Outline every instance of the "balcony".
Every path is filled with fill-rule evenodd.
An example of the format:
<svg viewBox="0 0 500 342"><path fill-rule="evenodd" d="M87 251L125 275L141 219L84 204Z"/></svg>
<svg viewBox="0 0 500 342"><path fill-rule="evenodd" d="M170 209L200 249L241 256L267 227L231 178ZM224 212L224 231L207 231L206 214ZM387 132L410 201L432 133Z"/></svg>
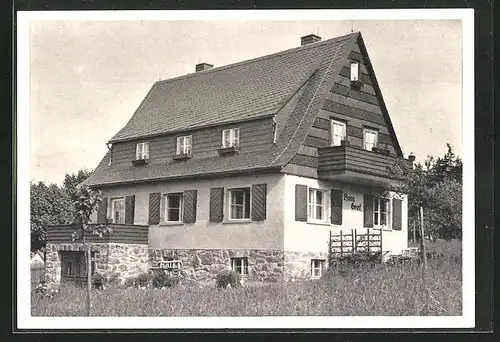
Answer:
<svg viewBox="0 0 500 342"><path fill-rule="evenodd" d="M118 243L141 244L148 244L148 225L137 225L115 224L111 223L110 226L112 233L103 235L102 237L86 233L85 238L86 242L97 243ZM72 233L78 229L75 225L60 225L56 226L47 226L47 243L51 243L55 244L60 243L70 243L74 242L77 243L81 241L72 241Z"/></svg>
<svg viewBox="0 0 500 342"><path fill-rule="evenodd" d="M359 147L347 145L328 147L318 149L318 179L349 182L358 184L374 186L380 186L386 188L398 181L389 171L398 161L403 161L403 165L411 167L411 161L392 155L380 152L367 151Z"/></svg>

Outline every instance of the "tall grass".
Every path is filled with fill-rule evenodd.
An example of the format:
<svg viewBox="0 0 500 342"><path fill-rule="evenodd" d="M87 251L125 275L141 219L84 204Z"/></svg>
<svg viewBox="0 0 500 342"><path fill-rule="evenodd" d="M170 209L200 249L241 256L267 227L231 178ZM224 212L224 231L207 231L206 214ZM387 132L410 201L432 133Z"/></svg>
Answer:
<svg viewBox="0 0 500 342"><path fill-rule="evenodd" d="M92 316L284 316L307 315L338 316L354 315L358 316L371 315L379 316L430 315L462 315L462 293L461 262L455 249L451 253L441 254L439 258L429 260L428 269L424 277L419 264L404 264L391 266L378 264L373 267L364 267L348 270L329 270L322 279L282 284L271 284L225 289L219 289L214 286L201 286L182 284L173 288L162 290L127 288L114 288L93 291ZM86 293L84 288L68 285L63 287L55 298L42 297L36 294L32 294L32 315L41 316L82 316L86 314L85 303Z"/></svg>

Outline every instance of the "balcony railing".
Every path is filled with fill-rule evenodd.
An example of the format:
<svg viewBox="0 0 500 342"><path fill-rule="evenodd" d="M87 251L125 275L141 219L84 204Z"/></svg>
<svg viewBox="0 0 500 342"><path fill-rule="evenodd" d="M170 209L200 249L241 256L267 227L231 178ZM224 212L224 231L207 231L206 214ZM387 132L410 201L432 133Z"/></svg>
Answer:
<svg viewBox="0 0 500 342"><path fill-rule="evenodd" d="M337 180L350 180L356 182L375 182L384 185L391 181L397 180L399 178L389 170L397 165L401 165L404 167L411 167L411 161L396 156L378 152L369 151L358 147L346 145L339 146L327 147L318 149L318 175L320 179ZM404 163L397 163L401 161Z"/></svg>
<svg viewBox="0 0 500 342"><path fill-rule="evenodd" d="M98 243L118 243L141 244L148 244L148 225L130 225L109 223L112 233L105 234L101 237L85 232L85 239L87 242ZM72 241L72 233L79 229L76 225L60 225L56 226L47 226L47 243L61 243L82 242L80 241Z"/></svg>

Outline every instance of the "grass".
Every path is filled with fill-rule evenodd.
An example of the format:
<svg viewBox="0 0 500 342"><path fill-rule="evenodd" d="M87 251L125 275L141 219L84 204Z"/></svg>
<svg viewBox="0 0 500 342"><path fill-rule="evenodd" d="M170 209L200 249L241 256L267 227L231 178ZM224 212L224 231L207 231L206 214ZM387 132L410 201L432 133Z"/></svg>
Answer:
<svg viewBox="0 0 500 342"><path fill-rule="evenodd" d="M282 284L271 284L225 289L219 289L212 286L198 286L194 284L181 284L173 288L163 290L128 288L111 288L93 291L92 316L294 316L301 315L316 316L355 316L462 315L461 245L456 243L452 247L448 241L443 247L429 246L429 250L436 249L444 252L428 262L428 268L424 278L419 264L404 264L391 266L378 264L373 267L364 266L360 269L329 270L322 279ZM81 287L67 285L62 287L59 293L53 298L32 294L32 316L86 316L86 289Z"/></svg>

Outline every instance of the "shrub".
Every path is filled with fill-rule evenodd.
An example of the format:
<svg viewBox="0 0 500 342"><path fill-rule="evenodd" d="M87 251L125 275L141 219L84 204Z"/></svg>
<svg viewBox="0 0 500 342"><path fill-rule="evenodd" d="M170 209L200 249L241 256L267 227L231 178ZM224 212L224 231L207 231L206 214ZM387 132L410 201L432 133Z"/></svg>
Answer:
<svg viewBox="0 0 500 342"><path fill-rule="evenodd" d="M168 288L176 286L179 282L180 281L179 277L169 275L162 271L158 272L155 272L152 276L151 283L154 288L161 288L166 287Z"/></svg>
<svg viewBox="0 0 500 342"><path fill-rule="evenodd" d="M105 279L102 274L99 273L95 273L92 277L91 282L93 288L99 289L103 288L104 282L105 284Z"/></svg>
<svg viewBox="0 0 500 342"><path fill-rule="evenodd" d="M220 288L225 288L229 285L232 287L236 287L240 285L240 274L237 273L233 271L224 271L216 275L216 286Z"/></svg>
<svg viewBox="0 0 500 342"><path fill-rule="evenodd" d="M151 279L151 275L148 273L140 273L134 280L134 285L138 287L147 287L150 283Z"/></svg>

